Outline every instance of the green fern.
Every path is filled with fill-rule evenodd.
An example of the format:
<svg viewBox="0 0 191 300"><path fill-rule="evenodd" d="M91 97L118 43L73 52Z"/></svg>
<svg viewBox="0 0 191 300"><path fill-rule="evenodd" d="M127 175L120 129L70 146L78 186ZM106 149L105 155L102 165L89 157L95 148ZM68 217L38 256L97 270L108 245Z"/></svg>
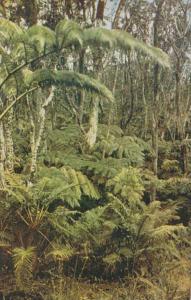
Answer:
<svg viewBox="0 0 191 300"><path fill-rule="evenodd" d="M163 66L168 67L170 66L169 57L163 51L159 49L146 44L136 39L125 31L115 30L109 30L105 28L94 28L94 27L82 30L80 26L74 22L69 20L64 20L57 25L56 34L58 38L60 47L63 47L67 45L71 45L72 43L78 46L85 47L91 46L95 47L103 47L109 49L118 49L125 50L134 49L140 51L149 56L154 60L155 60Z"/></svg>
<svg viewBox="0 0 191 300"><path fill-rule="evenodd" d="M66 261L70 259L75 253L74 249L69 245L63 245L59 243L51 243L51 246L52 250L51 250L47 253L46 257L49 258L49 257L57 261Z"/></svg>
<svg viewBox="0 0 191 300"><path fill-rule="evenodd" d="M69 168L62 168L59 170L55 168L44 168L37 174L38 181L32 188L33 197L39 202L47 207L54 200L59 198L63 200L63 203L68 203L66 204L73 208L75 207L79 207L82 196L85 195L91 198L98 199L99 197L99 193L88 178L82 173L73 169L68 167Z"/></svg>
<svg viewBox="0 0 191 300"><path fill-rule="evenodd" d="M131 167L127 169L123 168L119 174L118 174L113 178L109 180L108 181L106 185L107 187L112 189L112 191L116 196L119 195L122 199L126 199L131 204L135 203L139 203L141 198L142 198L144 189L142 181L140 172L138 169L132 168Z"/></svg>
<svg viewBox="0 0 191 300"><path fill-rule="evenodd" d="M1 17L0 20L0 38L1 44L7 44L14 41L15 37L22 33L22 29L16 24L12 22L7 19Z"/></svg>
<svg viewBox="0 0 191 300"><path fill-rule="evenodd" d="M83 44L82 29L79 24L75 23L74 21L62 20L57 24L55 32L56 32L56 36L57 40L58 48L61 49L71 46L82 47Z"/></svg>
<svg viewBox="0 0 191 300"><path fill-rule="evenodd" d="M46 69L41 69L43 70L38 70L28 75L26 79L26 83L30 86L33 82L36 83L42 83L54 85L62 85L68 87L73 87L86 90L86 91L100 95L111 101L114 101L113 96L111 92L103 85L98 81L86 75L80 74L76 72L68 71L53 71Z"/></svg>
<svg viewBox="0 0 191 300"><path fill-rule="evenodd" d="M35 248L33 247L29 247L25 249L23 248L14 248L13 251L13 256L12 254L13 259L16 281L19 288L25 289L30 286L32 277L33 275L33 269L36 258Z"/></svg>

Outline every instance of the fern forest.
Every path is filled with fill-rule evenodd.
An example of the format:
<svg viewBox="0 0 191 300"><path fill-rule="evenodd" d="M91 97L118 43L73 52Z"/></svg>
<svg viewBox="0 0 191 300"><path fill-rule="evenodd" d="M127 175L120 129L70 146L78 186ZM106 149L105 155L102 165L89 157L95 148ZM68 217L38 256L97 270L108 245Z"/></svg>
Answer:
<svg viewBox="0 0 191 300"><path fill-rule="evenodd" d="M0 300L191 300L191 0L13 0L0 0Z"/></svg>

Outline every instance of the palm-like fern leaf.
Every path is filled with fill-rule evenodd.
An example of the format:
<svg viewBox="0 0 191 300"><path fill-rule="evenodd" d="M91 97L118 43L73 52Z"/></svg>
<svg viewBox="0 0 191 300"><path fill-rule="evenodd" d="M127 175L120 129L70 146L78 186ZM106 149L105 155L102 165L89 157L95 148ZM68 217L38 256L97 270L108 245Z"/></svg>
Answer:
<svg viewBox="0 0 191 300"><path fill-rule="evenodd" d="M99 46L107 48L121 49L126 51L130 49L134 49L143 53L144 54L149 56L163 66L168 67L170 66L169 59L168 55L164 53L161 49L154 47L151 46L139 40L138 40L128 33L124 31L116 30L110 30L103 28L91 28L84 30L83 34L85 45Z"/></svg>
<svg viewBox="0 0 191 300"><path fill-rule="evenodd" d="M57 43L59 49L60 49L73 45L82 47L83 43L82 29L79 24L78 24L73 21L63 20L61 21L60 21L56 27L56 31Z"/></svg>
<svg viewBox="0 0 191 300"><path fill-rule="evenodd" d="M0 43L3 44L14 40L14 39L17 35L22 33L22 29L16 24L4 18L0 18Z"/></svg>
<svg viewBox="0 0 191 300"><path fill-rule="evenodd" d="M20 45L25 47L20 47L20 50L27 51L27 54L31 52L33 50L37 54L45 54L49 52L54 50L56 46L56 37L54 31L45 26L38 25L34 25L22 34L20 34L17 38L17 42L21 43L22 44Z"/></svg>
<svg viewBox="0 0 191 300"><path fill-rule="evenodd" d="M32 276L33 269L36 256L34 247L28 247L27 249L21 248L15 248L13 251L13 259L17 284L20 287L25 288L29 283Z"/></svg>
<svg viewBox="0 0 191 300"><path fill-rule="evenodd" d="M162 51L161 49L148 45L143 42L138 40L128 33L124 31L116 30L111 30L104 28L96 28L92 27L87 29L82 30L79 25L72 21L68 20L65 20L58 23L56 31L57 38L60 42L59 43L60 47L64 47L73 43L74 45L77 44L86 47L90 46L97 47L103 47L109 49L121 49L126 51L130 49L134 49L143 53L149 56L154 60L163 66L168 67L170 66L169 58L167 54Z"/></svg>
<svg viewBox="0 0 191 300"><path fill-rule="evenodd" d="M98 94L106 98L111 101L113 101L113 96L110 90L105 86L98 81L86 75L70 71L54 71L46 69L41 69L43 70L38 70L26 76L26 82L29 86L30 85L34 82L35 83L45 83L55 85L63 85L67 87L73 87L86 90L86 91Z"/></svg>
<svg viewBox="0 0 191 300"><path fill-rule="evenodd" d="M57 243L53 243L51 244L53 249L52 250L48 252L47 257L50 257L54 259L55 260L66 261L71 257L74 255L74 249L69 245L64 245Z"/></svg>

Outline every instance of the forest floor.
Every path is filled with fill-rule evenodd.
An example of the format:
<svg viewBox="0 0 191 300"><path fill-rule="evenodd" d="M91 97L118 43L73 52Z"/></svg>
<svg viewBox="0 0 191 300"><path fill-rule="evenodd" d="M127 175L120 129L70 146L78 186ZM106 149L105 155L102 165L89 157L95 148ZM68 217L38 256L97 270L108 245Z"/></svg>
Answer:
<svg viewBox="0 0 191 300"><path fill-rule="evenodd" d="M130 300L127 297L127 289L122 284L114 283L100 283L98 284L78 281L73 279L65 278L52 281L50 280L40 280L31 282L31 286L22 291L17 289L16 283L13 277L9 276L9 277L0 278L0 300L21 300L19 299L28 300Z"/></svg>

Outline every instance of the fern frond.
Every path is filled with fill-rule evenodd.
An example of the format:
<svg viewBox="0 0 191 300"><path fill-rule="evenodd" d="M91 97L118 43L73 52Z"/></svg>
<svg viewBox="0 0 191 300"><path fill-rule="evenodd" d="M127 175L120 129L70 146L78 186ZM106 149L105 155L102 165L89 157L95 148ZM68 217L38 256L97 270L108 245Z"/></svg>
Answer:
<svg viewBox="0 0 191 300"><path fill-rule="evenodd" d="M82 172L76 171L73 169L69 167L62 167L61 170L69 181L70 182L75 184L76 194L80 194L79 195L83 194L92 198L97 199L100 197L99 193L91 182L86 175L85 176Z"/></svg>
<svg viewBox="0 0 191 300"><path fill-rule="evenodd" d="M153 240L159 239L159 240L168 238L173 237L175 237L176 233L183 231L185 231L186 228L182 225L178 224L180 225L162 225L154 229L152 233L151 231L151 238L155 239Z"/></svg>
<svg viewBox="0 0 191 300"><path fill-rule="evenodd" d="M56 37L54 31L47 27L45 26L35 25L31 27L26 32L31 44L35 44L38 52L41 53L46 53L46 52L54 49L56 45Z"/></svg>
<svg viewBox="0 0 191 300"><path fill-rule="evenodd" d="M4 227L6 228L2 229L0 227L0 249L3 248L7 248L11 247L12 244L14 239L12 232L10 232L8 228Z"/></svg>
<svg viewBox="0 0 191 300"><path fill-rule="evenodd" d="M57 243L53 243L51 244L53 249L51 251L50 250L46 256L47 258L50 257L57 261L57 260L62 261L66 261L70 259L74 254L75 252L73 248L69 245L62 245Z"/></svg>
<svg viewBox="0 0 191 300"><path fill-rule="evenodd" d="M130 49L134 49L143 53L149 56L158 63L166 67L170 67L170 64L168 55L158 48L153 47L142 42L138 40L128 33L124 31L118 30L111 30L104 28L96 28L92 27L87 29L82 30L82 28L76 23L69 20L65 20L58 23L56 33L58 37L60 47L64 47L64 36L66 41L67 46L67 39L70 46L72 43L75 45L87 47L89 46L98 47L102 47L110 49L120 49L125 51Z"/></svg>
<svg viewBox="0 0 191 300"><path fill-rule="evenodd" d="M65 19L65 20L60 21L57 25L55 30L57 39L57 44L59 49L60 49L74 45L74 46L78 47L82 47L83 43L82 29L79 24L78 24L75 22L70 20L70 21Z"/></svg>
<svg viewBox="0 0 191 300"><path fill-rule="evenodd" d="M42 83L52 85L62 85L66 87L70 87L82 89L86 90L88 92L94 93L106 98L107 99L111 101L115 100L114 99L112 94L110 90L105 86L98 81L86 75L75 72L69 71L53 71L46 69L41 69L43 70L38 70L26 76L26 82L29 86L33 83Z"/></svg>
<svg viewBox="0 0 191 300"><path fill-rule="evenodd" d="M1 17L0 20L0 43L2 44L7 43L5 44L9 43L14 40L16 36L22 33L22 29L15 23L12 22L7 19Z"/></svg>
<svg viewBox="0 0 191 300"><path fill-rule="evenodd" d="M121 260L120 254L119 256L117 253L112 253L110 254L109 254L103 258L103 262L105 263L110 267L112 267L116 265L116 263L120 262Z"/></svg>
<svg viewBox="0 0 191 300"><path fill-rule="evenodd" d="M90 28L85 30L84 31L84 40L87 45L98 46L107 48L112 49L120 49L126 51L130 49L132 49L143 53L144 54L149 56L154 60L160 64L165 67L170 67L170 63L168 55L165 53L160 49L146 44L138 40L128 33L124 31L118 30L110 30L103 28Z"/></svg>
<svg viewBox="0 0 191 300"><path fill-rule="evenodd" d="M73 208L75 207L79 207L79 203L83 195L87 196L94 199L99 199L100 196L99 193L92 183L85 174L79 171L75 171L75 170L69 167L63 167L59 170L55 168L42 168L37 175L38 180L32 188L33 198L38 199L42 205L48 206L56 199L62 199L63 203L68 205Z"/></svg>
<svg viewBox="0 0 191 300"><path fill-rule="evenodd" d="M38 25L34 25L27 30L22 34L20 34L17 38L17 44L21 44L17 51L23 54L23 58L25 55L25 59L29 59L38 55L46 54L56 49L56 37L54 31L53 31L49 28L45 26Z"/></svg>
<svg viewBox="0 0 191 300"><path fill-rule="evenodd" d="M30 282L31 278L32 279L34 263L36 258L35 248L33 247L29 247L25 249L23 248L14 248L13 251L13 256L12 254L13 260L16 280L18 287L24 289L29 286Z"/></svg>
<svg viewBox="0 0 191 300"><path fill-rule="evenodd" d="M137 203L141 204L140 200L142 199L144 189L141 178L140 171L137 169L131 167L127 169L123 168L119 174L118 174L113 178L109 180L108 181L106 187L111 187L114 194L115 195L120 195L121 198L122 196L122 199L126 199L131 203Z"/></svg>

